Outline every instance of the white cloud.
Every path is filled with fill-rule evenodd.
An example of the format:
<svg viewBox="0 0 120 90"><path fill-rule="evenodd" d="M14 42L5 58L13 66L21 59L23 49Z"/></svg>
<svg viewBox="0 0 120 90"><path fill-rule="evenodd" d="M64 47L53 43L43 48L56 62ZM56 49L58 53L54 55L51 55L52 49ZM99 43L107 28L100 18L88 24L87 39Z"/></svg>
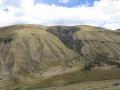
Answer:
<svg viewBox="0 0 120 90"><path fill-rule="evenodd" d="M112 29L120 28L120 0L106 0L96 1L93 7L84 7L86 6L79 7L75 7L71 8L59 6L52 5L38 4L34 5L34 0L19 0L19 5L17 6L13 6L15 5L10 4L4 7L0 8L0 26L2 26L6 25L19 23L34 24L51 25L56 25L60 24L65 25L76 25L85 24L90 25L99 26ZM10 11L6 12L2 9L7 8Z"/></svg>
<svg viewBox="0 0 120 90"><path fill-rule="evenodd" d="M4 11L0 10L0 26L8 25L14 23L14 22L16 18L15 16L14 18L13 14L12 16L10 12L9 14Z"/></svg>
<svg viewBox="0 0 120 90"><path fill-rule="evenodd" d="M2 0L0 2L0 6L2 4Z"/></svg>
<svg viewBox="0 0 120 90"><path fill-rule="evenodd" d="M65 4L69 2L71 0L59 0L60 3L64 3Z"/></svg>
<svg viewBox="0 0 120 90"><path fill-rule="evenodd" d="M33 7L34 3L34 0L20 0L21 2L20 3L22 7L27 8Z"/></svg>

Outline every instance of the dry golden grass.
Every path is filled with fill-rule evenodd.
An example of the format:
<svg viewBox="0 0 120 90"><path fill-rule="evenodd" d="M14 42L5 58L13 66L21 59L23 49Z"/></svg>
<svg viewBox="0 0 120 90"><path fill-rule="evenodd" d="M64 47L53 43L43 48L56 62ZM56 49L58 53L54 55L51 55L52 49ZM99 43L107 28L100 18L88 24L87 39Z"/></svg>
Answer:
<svg viewBox="0 0 120 90"><path fill-rule="evenodd" d="M94 90L112 90L107 88L107 82L110 83L114 81L104 81L98 82L101 80L116 79L120 79L120 70L116 65L120 66L120 37L118 33L118 32L108 30L104 31L103 32L103 28L94 27L88 26L76 26L78 30L73 33L69 34L73 36L70 36L64 33L70 33L69 32L64 30L65 29L67 29L67 27L63 28L62 39L65 39L68 43L69 41L68 37L73 37L72 39L81 41L80 42L77 46L81 49L78 50L74 50L77 48L69 48L66 44L66 43L62 41L61 38L47 31L47 27L36 25L14 25L12 26L11 26L0 28L0 71L1 75L3 75L3 71L8 72L10 80L11 81L0 81L0 90L31 90L38 89L42 87L57 86L59 86L58 88L56 87L52 90L81 90L88 87L96 88L98 88ZM85 62L90 62L94 64L93 61L98 61L103 64L103 66L99 66L95 65L90 69L92 70L84 70L84 68L88 63ZM84 60L80 61L82 56L78 56L75 54L80 52L87 56L88 54L87 60ZM100 54L106 57L99 60L100 59L96 56ZM74 46L75 42L74 41L70 43ZM92 82L78 83L80 82L84 82L85 81L90 81ZM3 66L7 66L4 69ZM105 86L103 87L101 86L105 84ZM65 86L61 86L62 85L67 85ZM83 46L81 44L82 42ZM112 89L116 90L118 89ZM85 59L87 58L82 58ZM67 84L72 84L70 85Z"/></svg>

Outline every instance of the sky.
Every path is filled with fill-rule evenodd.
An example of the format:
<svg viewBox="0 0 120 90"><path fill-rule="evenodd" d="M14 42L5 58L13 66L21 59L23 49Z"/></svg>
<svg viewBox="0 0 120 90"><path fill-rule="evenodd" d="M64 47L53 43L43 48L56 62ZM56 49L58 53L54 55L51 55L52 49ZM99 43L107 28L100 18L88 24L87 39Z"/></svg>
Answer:
<svg viewBox="0 0 120 90"><path fill-rule="evenodd" d="M18 24L31 24L50 25L68 25L66 26L73 25L89 25L101 27L111 29L116 29L120 28L120 0L0 0L0 27L9 25Z"/></svg>

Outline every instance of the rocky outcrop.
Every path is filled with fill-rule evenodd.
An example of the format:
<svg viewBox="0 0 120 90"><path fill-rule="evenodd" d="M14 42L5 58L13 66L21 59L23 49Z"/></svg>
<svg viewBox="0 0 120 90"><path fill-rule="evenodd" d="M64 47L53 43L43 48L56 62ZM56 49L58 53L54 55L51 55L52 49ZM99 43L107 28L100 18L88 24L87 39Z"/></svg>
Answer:
<svg viewBox="0 0 120 90"><path fill-rule="evenodd" d="M75 26L52 26L47 28L48 32L49 32L58 37L68 48L73 49L74 47L74 43L76 43L73 37L75 32L79 30L80 29Z"/></svg>

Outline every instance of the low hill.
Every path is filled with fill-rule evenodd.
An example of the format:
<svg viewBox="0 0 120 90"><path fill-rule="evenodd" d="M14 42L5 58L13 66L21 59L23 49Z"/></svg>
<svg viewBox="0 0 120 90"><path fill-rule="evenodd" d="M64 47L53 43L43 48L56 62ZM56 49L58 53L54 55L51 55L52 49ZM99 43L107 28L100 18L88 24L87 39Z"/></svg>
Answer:
<svg viewBox="0 0 120 90"><path fill-rule="evenodd" d="M63 65L67 60L71 59L74 53L73 51L69 49L55 36L54 36L43 29L41 28L28 26L10 26L12 27L7 28L9 27L0 30L1 31L0 36L0 59L1 57L0 62L1 74L1 78L4 79L10 78L11 75L15 76L14 75L16 74L25 76L23 75L27 75L38 73L39 74L46 69L54 66Z"/></svg>

